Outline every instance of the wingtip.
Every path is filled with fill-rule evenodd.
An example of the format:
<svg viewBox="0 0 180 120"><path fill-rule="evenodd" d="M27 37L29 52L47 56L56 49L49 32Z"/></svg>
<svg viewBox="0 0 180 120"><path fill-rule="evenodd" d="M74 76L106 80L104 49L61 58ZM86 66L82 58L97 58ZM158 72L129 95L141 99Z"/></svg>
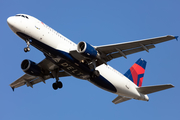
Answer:
<svg viewBox="0 0 180 120"><path fill-rule="evenodd" d="M167 84L169 87L170 88L176 87L175 86L171 84Z"/></svg>
<svg viewBox="0 0 180 120"><path fill-rule="evenodd" d="M174 86L175 88L175 86L171 84L172 89Z"/></svg>

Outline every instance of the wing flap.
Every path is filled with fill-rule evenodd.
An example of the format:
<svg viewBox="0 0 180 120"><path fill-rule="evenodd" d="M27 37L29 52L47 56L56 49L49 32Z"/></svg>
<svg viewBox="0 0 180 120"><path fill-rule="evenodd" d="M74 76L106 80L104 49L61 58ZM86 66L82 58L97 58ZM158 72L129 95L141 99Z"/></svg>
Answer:
<svg viewBox="0 0 180 120"><path fill-rule="evenodd" d="M131 98L126 97L122 96L120 96L116 97L112 102L115 104L119 104L118 103L124 102L131 99Z"/></svg>
<svg viewBox="0 0 180 120"><path fill-rule="evenodd" d="M162 85L148 86L136 88L138 91L139 92L143 94L148 94L156 92L167 89L174 87L172 84L164 84L166 85Z"/></svg>

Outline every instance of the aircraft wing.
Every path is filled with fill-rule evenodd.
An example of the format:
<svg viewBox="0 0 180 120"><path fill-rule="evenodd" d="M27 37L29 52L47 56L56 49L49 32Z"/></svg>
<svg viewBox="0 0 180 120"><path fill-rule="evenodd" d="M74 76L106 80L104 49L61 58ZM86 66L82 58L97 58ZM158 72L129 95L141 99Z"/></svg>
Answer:
<svg viewBox="0 0 180 120"><path fill-rule="evenodd" d="M25 74L21 77L12 83L11 82L10 86L14 91L14 88L17 88L24 85L27 85L27 87L33 87L33 85L38 83L40 82L44 82L45 84L45 80L52 78L54 78L50 72L51 71L58 68L57 67L57 66L47 59L45 59L39 63L38 66L39 66L43 69L44 73L42 76L34 76L27 74ZM60 70L58 74L59 77L71 76L65 72L61 70Z"/></svg>
<svg viewBox="0 0 180 120"><path fill-rule="evenodd" d="M127 97L122 96L119 96L115 98L112 102L115 104L116 104L132 99Z"/></svg>
<svg viewBox="0 0 180 120"><path fill-rule="evenodd" d="M106 45L100 46L95 46L95 48L100 54L100 58L102 59L97 59L96 64L97 66L107 62L115 58L122 57L128 58L125 56L142 51L146 51L149 52L149 49L155 48L155 46L153 45L163 42L168 41L173 39L177 39L179 37L175 36L168 35L166 36L159 37L147 39L134 41L121 43L115 44ZM70 54L75 58L80 61L84 60L88 59L87 58L80 54L75 50L71 51L70 50Z"/></svg>
<svg viewBox="0 0 180 120"><path fill-rule="evenodd" d="M100 46L97 46L96 49L97 50L101 53L102 53L103 56L102 57L106 62L118 57L122 57L122 56L126 58L128 58L125 56L131 54L142 51L146 51L149 52L149 49L155 48L154 44L156 44L167 41L174 39L177 39L177 36L173 36L167 35L169 36L164 36L160 37L147 39L135 41L128 42L116 44Z"/></svg>

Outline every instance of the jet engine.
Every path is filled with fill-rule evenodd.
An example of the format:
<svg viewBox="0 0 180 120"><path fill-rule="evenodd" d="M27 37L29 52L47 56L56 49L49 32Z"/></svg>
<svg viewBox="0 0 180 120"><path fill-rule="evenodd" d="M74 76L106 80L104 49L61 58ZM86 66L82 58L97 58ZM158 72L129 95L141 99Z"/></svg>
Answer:
<svg viewBox="0 0 180 120"><path fill-rule="evenodd" d="M40 76L41 72L41 68L34 62L27 59L26 59L22 61L21 65L21 69L26 73L30 75L36 76Z"/></svg>
<svg viewBox="0 0 180 120"><path fill-rule="evenodd" d="M79 42L77 46L77 52L81 54L86 57L91 58L93 59L98 57L99 55L98 56L98 51L91 45L83 41L81 42Z"/></svg>

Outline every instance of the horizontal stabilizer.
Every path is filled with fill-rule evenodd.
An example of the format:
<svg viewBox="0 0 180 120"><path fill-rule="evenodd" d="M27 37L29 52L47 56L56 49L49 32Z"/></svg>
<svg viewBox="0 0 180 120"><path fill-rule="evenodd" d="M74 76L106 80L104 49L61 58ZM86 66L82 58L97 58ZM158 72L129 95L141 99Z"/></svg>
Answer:
<svg viewBox="0 0 180 120"><path fill-rule="evenodd" d="M128 98L123 96L119 96L115 98L112 102L115 104L117 104L131 99L132 98Z"/></svg>
<svg viewBox="0 0 180 120"><path fill-rule="evenodd" d="M156 92L167 89L174 87L172 84L167 84L163 85L149 86L141 87L137 88L138 92L142 93L143 94L148 94Z"/></svg>

